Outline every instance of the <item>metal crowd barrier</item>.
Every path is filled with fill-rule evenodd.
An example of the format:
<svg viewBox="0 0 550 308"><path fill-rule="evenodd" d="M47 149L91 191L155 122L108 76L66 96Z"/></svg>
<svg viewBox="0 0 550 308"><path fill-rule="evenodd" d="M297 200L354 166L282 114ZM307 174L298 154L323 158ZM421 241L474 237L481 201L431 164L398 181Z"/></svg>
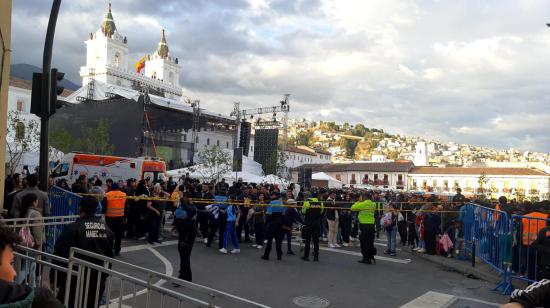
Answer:
<svg viewBox="0 0 550 308"><path fill-rule="evenodd" d="M84 250L72 247L68 259L63 258L47 253L24 247L18 247L15 256L15 267L18 272L17 282L27 284L33 287L45 287L51 290L54 294L68 308L127 307L153 307L157 308L180 307L245 307L270 308L265 305L217 290L173 277L125 262L110 258Z"/></svg>
<svg viewBox="0 0 550 308"><path fill-rule="evenodd" d="M32 287L43 287L51 290L55 294L59 293L56 287L58 283L58 279L61 275L65 276L68 271L68 260L48 253L25 247L18 247L14 254L14 268L16 269L17 275L16 281L19 283L24 283Z"/></svg>
<svg viewBox="0 0 550 308"><path fill-rule="evenodd" d="M475 258L477 257L493 268L502 277L500 282L495 289L501 291L506 294L511 292L512 288L509 276L512 260L510 251L513 243L511 224L508 213L470 203L465 205L465 208L462 217L465 246L465 251L472 256L472 266L475 266Z"/></svg>
<svg viewBox="0 0 550 308"><path fill-rule="evenodd" d="M82 197L69 191L63 189L56 186L50 186L48 190L48 196L50 208L50 216L60 216L58 217L79 215L79 208L78 206ZM62 223L58 225L51 225L46 228L46 251L52 253L55 242L65 227Z"/></svg>
<svg viewBox="0 0 550 308"><path fill-rule="evenodd" d="M541 218L537 217L512 215L512 224L514 231L514 244L511 250L513 257L512 272L510 276L510 284L515 280L523 281L529 284L545 278L550 278L550 260L547 260L550 256L543 258L543 253L540 252L536 242L539 231L550 224L550 218Z"/></svg>
<svg viewBox="0 0 550 308"><path fill-rule="evenodd" d="M5 226L11 228L15 231L19 228L25 226L32 227L36 226L40 226L45 228L45 240L43 245L45 252L53 253L54 246L57 239L60 235L65 225L73 222L80 216L74 215L70 215L66 216L52 216L37 218L22 218L6 219L0 220Z"/></svg>

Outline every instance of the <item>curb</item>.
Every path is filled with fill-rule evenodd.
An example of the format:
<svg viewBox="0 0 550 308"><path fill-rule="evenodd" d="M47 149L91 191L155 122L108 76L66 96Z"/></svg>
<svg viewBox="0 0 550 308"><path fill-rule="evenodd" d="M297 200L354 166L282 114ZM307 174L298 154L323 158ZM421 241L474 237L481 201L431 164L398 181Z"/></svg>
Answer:
<svg viewBox="0 0 550 308"><path fill-rule="evenodd" d="M476 258L476 267L472 267L470 262L462 261L457 261L456 259L452 259L448 260L447 258L439 256L433 256L415 252L411 252L411 255L418 257L422 259L439 265L448 269L450 269L466 275L475 277L491 283L497 284L501 282L501 277L497 273L493 271L489 268L490 271L484 270L479 268L484 267L481 261Z"/></svg>

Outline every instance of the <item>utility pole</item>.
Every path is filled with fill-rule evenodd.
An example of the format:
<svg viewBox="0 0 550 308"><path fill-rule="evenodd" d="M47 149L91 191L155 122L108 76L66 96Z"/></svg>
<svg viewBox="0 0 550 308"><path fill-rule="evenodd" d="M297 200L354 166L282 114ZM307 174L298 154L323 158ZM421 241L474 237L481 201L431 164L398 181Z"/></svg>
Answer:
<svg viewBox="0 0 550 308"><path fill-rule="evenodd" d="M0 127L5 127L0 133L0 166L5 166L5 161L7 138L6 130L7 124L8 105L9 73L10 69L11 39L11 30L12 0L4 0L0 2ZM4 196L5 178L6 178L5 171L6 168L0 168L0 196ZM0 213L3 209L3 198L0 201Z"/></svg>
<svg viewBox="0 0 550 308"><path fill-rule="evenodd" d="M61 0L53 0L52 7L48 24L44 46L42 72L42 93L41 106L42 110L41 115L40 155L39 160L39 173L40 189L47 192L48 186L49 147L49 117L52 110L50 110L52 97L51 88L51 64L53 44L55 30L59 9L61 4ZM52 98L57 99L56 95Z"/></svg>
<svg viewBox="0 0 550 308"><path fill-rule="evenodd" d="M197 138L200 130L200 118L201 114L200 109L200 100L194 100L191 104L192 109L193 107L193 117L192 138L191 143L192 141L192 154L190 160L191 165L195 164L194 157L198 146L197 142Z"/></svg>

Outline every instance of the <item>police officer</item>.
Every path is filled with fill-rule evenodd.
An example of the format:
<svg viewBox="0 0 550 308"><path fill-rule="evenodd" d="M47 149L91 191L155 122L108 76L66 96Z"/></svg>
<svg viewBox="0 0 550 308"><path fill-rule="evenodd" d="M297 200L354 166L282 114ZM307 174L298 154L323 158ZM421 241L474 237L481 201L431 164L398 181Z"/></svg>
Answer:
<svg viewBox="0 0 550 308"><path fill-rule="evenodd" d="M302 212L305 216L304 220L305 224L303 230L303 236L305 240L304 256L301 259L305 261L309 261L310 245L312 240L314 247L313 255L314 261L319 261L319 238L321 230L321 225L324 211L324 207L323 203L319 201L317 192L313 192L311 198L307 198L303 203Z"/></svg>
<svg viewBox="0 0 550 308"><path fill-rule="evenodd" d="M357 262L359 263L370 264L375 263L374 255L376 254L376 250L374 246L375 228L375 213L377 209L377 204L371 200L371 196L370 193L366 193L361 196L361 201L352 204L351 211L359 212L358 216L360 232L360 239L361 251L363 258Z"/></svg>
<svg viewBox="0 0 550 308"><path fill-rule="evenodd" d="M282 260L282 238L283 240L282 222L284 207L281 199L280 193L274 191L271 195L271 201L268 206L266 211L267 231L267 244L263 254L261 258L265 260L269 260L269 256L272 248L273 239L275 239L275 243L277 255L277 260Z"/></svg>
<svg viewBox="0 0 550 308"><path fill-rule="evenodd" d="M54 247L54 255L69 259L70 248L74 247L78 248L109 257L114 257L113 250L113 232L96 215L98 204L96 197L86 196L80 201L80 218L65 227ZM100 302L101 297L105 288L105 282L107 275L103 274L99 278L99 274L96 270L91 270L89 277L81 277L82 281L89 279L89 286L93 286L88 291L88 298L87 303L83 303L83 297L75 307L93 307ZM58 271L57 284L59 291L57 297L60 301L64 301L66 277L64 273ZM76 291L76 284L77 280L74 276L71 280L71 285L69 303L73 305ZM102 261L93 258L88 260L99 265L103 265ZM95 298L96 294L95 286L100 279L98 298Z"/></svg>
<svg viewBox="0 0 550 308"><path fill-rule="evenodd" d="M533 244L538 253L539 262L537 279L550 279L550 227L547 226L539 231L537 238Z"/></svg>
<svg viewBox="0 0 550 308"><path fill-rule="evenodd" d="M119 187L117 183L112 183L110 191L106 193L105 198L106 202L105 219L107 226L113 231L114 235L114 255L117 256L119 255L121 248L121 240L124 230L124 219L125 211L126 193L122 192Z"/></svg>

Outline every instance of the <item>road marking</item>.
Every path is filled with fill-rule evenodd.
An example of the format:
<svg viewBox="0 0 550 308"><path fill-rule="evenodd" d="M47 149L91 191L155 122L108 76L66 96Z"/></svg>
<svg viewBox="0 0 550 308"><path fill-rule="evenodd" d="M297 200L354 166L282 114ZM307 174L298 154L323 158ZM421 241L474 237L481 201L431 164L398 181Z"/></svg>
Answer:
<svg viewBox="0 0 550 308"><path fill-rule="evenodd" d="M171 241L166 241L161 244L152 245L150 244L144 244L129 246L121 248L121 252L131 252L152 248L161 247L173 245L177 244L178 242L177 240L173 240Z"/></svg>
<svg viewBox="0 0 550 308"><path fill-rule="evenodd" d="M320 247L319 249L323 251L335 252L338 253L362 257L362 253L347 250L330 248ZM410 259L400 259L381 256L375 256L375 258L378 262L378 260L397 263L402 264L407 264L412 262L412 260ZM296 243L294 241L291 245L300 246L300 243Z"/></svg>
<svg viewBox="0 0 550 308"><path fill-rule="evenodd" d="M458 299L466 300L475 302L488 305L493 305L497 307L500 307L502 304L491 302L486 301L473 298L467 297L457 296Z"/></svg>
<svg viewBox="0 0 550 308"><path fill-rule="evenodd" d="M400 308L443 308L448 307L454 303L459 300L466 300L471 302L500 307L500 304L481 300L473 298L467 297L456 296L433 291L429 291L421 296L406 304L401 306Z"/></svg>
<svg viewBox="0 0 550 308"><path fill-rule="evenodd" d="M121 248L121 252L133 252L146 249L151 251L156 255L155 253L161 254L157 251L151 248L163 247L172 245L176 245L178 243L177 239L172 241L167 241L157 245L144 244L125 247ZM320 247L320 250L339 253L361 257L362 257L362 253L341 249L336 249L332 248ZM375 259L378 260L396 263L403 264L407 264L412 262L412 260L407 258L408 259L403 259L393 258L381 256L375 256ZM292 245L300 246L300 242L292 242Z"/></svg>
<svg viewBox="0 0 550 308"><path fill-rule="evenodd" d="M168 275L172 276L173 272L173 267L170 261L165 257L157 251L151 247L150 246L152 245L137 245L140 246L149 246L141 249L146 249L162 261L165 267L165 274ZM122 301L124 301L130 299L134 297L134 296L133 292L122 297ZM135 295L136 297L147 293L147 289L143 289L141 290L136 292ZM158 287L159 287L166 282L164 279L161 279L154 284L154 285ZM117 303L119 299L118 297L117 299L115 299L111 300L111 303ZM140 249L136 249L134 250L129 250L131 251L135 251ZM136 246L130 246L132 247L128 247L128 248L132 248Z"/></svg>
<svg viewBox="0 0 550 308"><path fill-rule="evenodd" d="M421 296L406 304L399 308L441 308L449 306L453 302L455 298L454 296L437 292L429 291Z"/></svg>

